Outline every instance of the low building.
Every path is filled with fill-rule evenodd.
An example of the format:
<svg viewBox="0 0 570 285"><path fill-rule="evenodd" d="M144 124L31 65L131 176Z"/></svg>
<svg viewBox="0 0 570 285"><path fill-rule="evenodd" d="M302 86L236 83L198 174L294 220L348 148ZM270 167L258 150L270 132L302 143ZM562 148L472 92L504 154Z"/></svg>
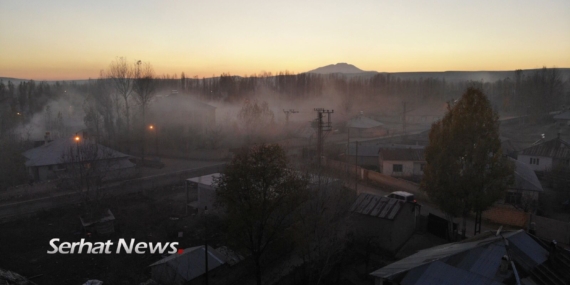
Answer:
<svg viewBox="0 0 570 285"><path fill-rule="evenodd" d="M381 174L397 177L418 177L423 175L423 170L426 163L424 155L424 148L408 148L404 149L400 148L401 149L380 149L378 155Z"/></svg>
<svg viewBox="0 0 570 285"><path fill-rule="evenodd" d="M547 141L543 141L528 148L524 149L518 154L517 159L518 161L528 165L532 169L537 172L543 172L552 170L555 167L559 165L570 166L570 143L562 140L559 135L555 138Z"/></svg>
<svg viewBox="0 0 570 285"><path fill-rule="evenodd" d="M215 182L214 184L216 178L220 177L221 173L215 173L202 176L186 179L186 187L187 193L191 189L197 189L197 201L190 203L189 206L201 213L206 209L209 211L215 211L214 206L216 199Z"/></svg>
<svg viewBox="0 0 570 285"><path fill-rule="evenodd" d="M375 279L375 284L413 285L430 284L517 284L516 280L520 280L519 284L567 284L568 277L569 263L565 262L568 258L569 254L556 246L548 247L542 242L531 236L522 230L497 234L493 232L488 232L460 242L451 243L426 249L370 273Z"/></svg>
<svg viewBox="0 0 570 285"><path fill-rule="evenodd" d="M405 202L401 200L365 193L361 193L351 207L351 220L354 227L354 235L357 240L366 242L370 242L382 249L393 253L403 246L413 234L416 228L416 219L419 214L419 208L417 204L413 203Z"/></svg>
<svg viewBox="0 0 570 285"><path fill-rule="evenodd" d="M180 253L176 253L162 259L150 265L151 271L151 278L159 284L163 284L178 285L198 283L196 279L202 276L207 272L211 272L215 270L226 263L224 255L220 254L210 246L207 247L208 251L207 270L206 267L206 247L203 245L184 249L184 251Z"/></svg>
<svg viewBox="0 0 570 285"><path fill-rule="evenodd" d="M83 135L57 139L35 148L28 150L22 154L26 159L25 165L31 178L36 181L42 181L60 178L67 178L79 169L90 176L93 179L97 178L106 181L121 179L132 177L136 174L135 168L135 164L129 161L130 156L101 145Z"/></svg>

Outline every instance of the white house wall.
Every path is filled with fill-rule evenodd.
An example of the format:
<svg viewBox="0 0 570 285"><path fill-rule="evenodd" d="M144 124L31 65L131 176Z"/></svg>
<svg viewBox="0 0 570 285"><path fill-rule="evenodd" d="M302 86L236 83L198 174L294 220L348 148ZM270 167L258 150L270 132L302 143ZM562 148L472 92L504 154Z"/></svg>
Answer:
<svg viewBox="0 0 570 285"><path fill-rule="evenodd" d="M538 156L532 156L519 154L517 160L529 166L532 170L537 171L543 171L550 170L552 167L552 158L548 157ZM536 164L531 164L530 161L531 158L538 158L538 165Z"/></svg>

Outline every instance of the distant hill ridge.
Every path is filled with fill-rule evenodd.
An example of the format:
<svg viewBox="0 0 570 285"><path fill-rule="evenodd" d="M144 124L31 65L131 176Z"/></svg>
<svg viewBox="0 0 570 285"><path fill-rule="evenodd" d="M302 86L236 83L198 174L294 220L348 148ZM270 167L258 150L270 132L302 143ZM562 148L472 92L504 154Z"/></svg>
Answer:
<svg viewBox="0 0 570 285"><path fill-rule="evenodd" d="M339 73L347 74L360 73L364 73L367 71L364 71L351 64L345 63L336 63L338 64L333 64L317 68L313 70L306 72L309 73L326 74Z"/></svg>
<svg viewBox="0 0 570 285"><path fill-rule="evenodd" d="M359 77L368 78L374 75L379 74L389 75L393 78L399 78L402 80L414 80L431 78L436 79L444 79L449 82L472 81L494 82L498 80L503 80L508 78L514 81L515 77L515 70L503 71L436 71L414 72L395 72L391 73L372 71L365 71L349 63L337 63L324 66L302 73L321 74L338 74L350 77ZM555 68L559 71L562 81L570 80L570 68ZM0 77L0 79L5 84L9 81L16 84L22 81L26 81L29 79L24 79ZM542 68L535 69L523 69L523 76L529 75ZM75 82L79 84L89 81L85 79L83 80L61 80L59 81ZM55 83L57 80L48 80L47 83Z"/></svg>
<svg viewBox="0 0 570 285"><path fill-rule="evenodd" d="M379 73L384 74L399 78L403 80L411 80L425 78L444 79L451 82L468 81L468 80L475 81L493 82L499 80L503 80L509 78L514 81L515 75L515 70L503 71L437 71L415 72L395 72L391 73L372 71L364 71L351 64L345 63L338 63L325 66L306 72L306 73L321 74L340 74L351 77L369 77ZM559 70L561 77L563 81L570 78L570 68L555 68ZM523 69L523 76L530 75L531 73L541 69L540 67L536 69Z"/></svg>

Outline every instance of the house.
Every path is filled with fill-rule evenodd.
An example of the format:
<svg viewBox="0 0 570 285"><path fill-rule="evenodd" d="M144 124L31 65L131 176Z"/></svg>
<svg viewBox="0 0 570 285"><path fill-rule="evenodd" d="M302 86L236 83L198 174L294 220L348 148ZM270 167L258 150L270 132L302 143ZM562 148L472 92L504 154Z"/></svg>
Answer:
<svg viewBox="0 0 570 285"><path fill-rule="evenodd" d="M391 198L365 193L360 193L351 208L351 220L354 227L354 235L356 240L372 242L382 249L392 252L396 252L413 234L416 228L416 219L419 214L418 204L405 202L399 199Z"/></svg>
<svg viewBox="0 0 570 285"><path fill-rule="evenodd" d="M150 265L151 271L151 278L159 284L164 284L179 285L198 282L191 282L202 276L207 272L211 272L215 270L226 263L224 255L221 254L208 245L207 250L207 263L208 267L206 271L206 247L203 245L184 249L184 251L180 253L176 253L162 259Z"/></svg>
<svg viewBox="0 0 570 285"><path fill-rule="evenodd" d="M423 175L423 169L426 164L426 161L424 155L424 149L419 147L414 148L381 149L380 148L378 155L380 170L381 174L397 177L417 177Z"/></svg>
<svg viewBox="0 0 570 285"><path fill-rule="evenodd" d="M488 232L460 242L446 244L423 250L370 273L375 279L375 284L399 284L403 285L436 284L517 284L517 279L519 284L568 284L570 267L567 261L570 255L556 246L548 246L541 241L523 231L523 230L501 233Z"/></svg>
<svg viewBox="0 0 570 285"><path fill-rule="evenodd" d="M350 137L355 137L366 138L382 136L386 135L388 132L383 123L377 121L372 119L365 116L361 113L360 115L347 121L346 126Z"/></svg>
<svg viewBox="0 0 570 285"><path fill-rule="evenodd" d="M72 174L77 168L82 167L83 170L105 181L121 179L132 177L136 174L135 168L135 164L129 161L129 155L113 150L97 143L85 135L81 134L73 137L68 137L54 140L38 147L26 151L22 154L26 159L25 165L31 178L36 181L41 181L60 178L65 178Z"/></svg>
<svg viewBox="0 0 570 285"><path fill-rule="evenodd" d="M214 206L216 199L215 182L214 184L216 178L220 177L221 173L215 173L202 176L186 179L186 189L188 194L189 189L197 189L197 201L191 203L188 205L202 213L206 209L210 211L215 211Z"/></svg>
<svg viewBox="0 0 570 285"><path fill-rule="evenodd" d="M560 133L556 138L546 141L541 142L523 150L518 155L517 160L528 165L536 172L542 172L551 170L559 165L570 166L570 144L560 138Z"/></svg>

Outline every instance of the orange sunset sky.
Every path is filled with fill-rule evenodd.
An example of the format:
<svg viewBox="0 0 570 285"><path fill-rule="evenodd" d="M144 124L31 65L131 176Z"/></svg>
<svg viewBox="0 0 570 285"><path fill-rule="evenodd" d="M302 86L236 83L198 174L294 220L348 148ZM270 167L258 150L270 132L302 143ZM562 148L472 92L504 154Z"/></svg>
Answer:
<svg viewBox="0 0 570 285"><path fill-rule="evenodd" d="M254 0L232 1L106 1L36 1L1 0L0 5L0 76L40 80L54 80L95 78L118 56L151 62L158 74L184 74L188 77L208 77L226 72L236 75L249 75L266 71L271 72L288 71L298 73L337 62L351 63L362 69L391 72L412 71L479 70L507 70L546 67L570 67L570 0L536 1L468 1L434 0L385 1L377 0L347 1L268 1Z"/></svg>

